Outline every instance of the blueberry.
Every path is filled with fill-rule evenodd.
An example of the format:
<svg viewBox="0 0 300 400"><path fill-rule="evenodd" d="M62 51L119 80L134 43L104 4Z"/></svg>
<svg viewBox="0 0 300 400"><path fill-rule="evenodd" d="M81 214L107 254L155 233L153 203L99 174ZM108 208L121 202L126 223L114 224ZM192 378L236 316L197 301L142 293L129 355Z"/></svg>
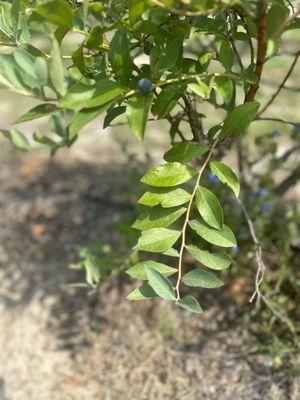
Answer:
<svg viewBox="0 0 300 400"><path fill-rule="evenodd" d="M267 192L261 185L257 191L257 195L262 198L266 198L267 196Z"/></svg>
<svg viewBox="0 0 300 400"><path fill-rule="evenodd" d="M216 177L218 176L213 175L212 173L208 172L207 175L210 182L214 183L218 183L219 181L220 180Z"/></svg>
<svg viewBox="0 0 300 400"><path fill-rule="evenodd" d="M272 132L272 136L275 137L279 137L281 134L281 132L277 130L273 130Z"/></svg>
<svg viewBox="0 0 300 400"><path fill-rule="evenodd" d="M234 253L239 253L240 252L240 248L237 246L233 246L235 247L231 247L231 251Z"/></svg>
<svg viewBox="0 0 300 400"><path fill-rule="evenodd" d="M146 78L143 78L138 81L138 88L142 94L146 95L150 93L152 90L152 82L151 80Z"/></svg>
<svg viewBox="0 0 300 400"><path fill-rule="evenodd" d="M271 202L266 202L268 203L263 204L260 209L260 211L264 213L265 212L269 211L269 210L271 206Z"/></svg>

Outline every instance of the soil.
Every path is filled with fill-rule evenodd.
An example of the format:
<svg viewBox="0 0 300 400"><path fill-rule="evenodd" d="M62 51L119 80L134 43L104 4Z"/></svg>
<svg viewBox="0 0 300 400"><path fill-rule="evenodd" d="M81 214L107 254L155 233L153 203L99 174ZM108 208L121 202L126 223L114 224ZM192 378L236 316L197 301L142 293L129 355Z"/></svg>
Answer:
<svg viewBox="0 0 300 400"><path fill-rule="evenodd" d="M106 143L105 157L74 152L62 151L53 161L37 150L27 155L8 151L1 156L0 180L1 184L0 279L0 400L168 400L232 400L287 399L296 400L300 398L300 381L275 368L270 356L252 352L256 340L241 321L239 308L221 291L205 298L202 304L206 311L200 316L169 307L160 302L129 302L124 298L134 284L120 275L94 295L89 295L85 289L74 288L70 284L83 280L82 272L70 270L68 266L75 258L74 250L76 245L89 243L97 239L118 246L119 238L114 229L115 222L123 219L131 206L120 194L130 183L128 167L116 146Z"/></svg>

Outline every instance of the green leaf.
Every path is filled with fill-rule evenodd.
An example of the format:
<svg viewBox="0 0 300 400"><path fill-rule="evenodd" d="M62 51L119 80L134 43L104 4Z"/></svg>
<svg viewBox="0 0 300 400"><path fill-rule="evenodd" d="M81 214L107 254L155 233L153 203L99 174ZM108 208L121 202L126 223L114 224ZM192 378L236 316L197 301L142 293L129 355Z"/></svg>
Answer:
<svg viewBox="0 0 300 400"><path fill-rule="evenodd" d="M190 227L201 237L208 242L215 245L223 247L234 247L237 245L235 237L233 233L230 228L223 224L222 230L217 230L212 228L204 222L202 222L195 220L189 222Z"/></svg>
<svg viewBox="0 0 300 400"><path fill-rule="evenodd" d="M110 43L108 55L109 60L111 64L113 70L117 77L123 85L128 85L129 81L131 77L133 68L133 64L130 53L130 42L127 33L125 29L118 29Z"/></svg>
<svg viewBox="0 0 300 400"><path fill-rule="evenodd" d="M188 88L198 96L202 98L207 99L210 97L210 89L205 83L200 80L199 81L196 85L196 83L192 83L188 84Z"/></svg>
<svg viewBox="0 0 300 400"><path fill-rule="evenodd" d="M153 206L160 205L164 208L168 208L178 206L187 203L190 199L191 195L186 191L180 188L172 189L174 188L149 188L149 190L143 194L143 195L138 201L138 203L144 205L152 207Z"/></svg>
<svg viewBox="0 0 300 400"><path fill-rule="evenodd" d="M197 190L195 200L197 208L204 221L209 225L221 231L223 223L223 213L222 208L216 196L212 192L207 189L203 187L199 187Z"/></svg>
<svg viewBox="0 0 300 400"><path fill-rule="evenodd" d="M158 206L146 211L140 215L138 219L133 223L132 227L136 229L143 230L160 227L165 228L169 226L183 215L187 208L182 207L170 208L162 208Z"/></svg>
<svg viewBox="0 0 300 400"><path fill-rule="evenodd" d="M232 260L227 254L223 253L211 253L207 251L202 250L197 247L193 245L188 245L187 244L186 249L191 255L195 257L195 259L207 267L216 270L223 270L228 268L232 262Z"/></svg>
<svg viewBox="0 0 300 400"><path fill-rule="evenodd" d="M73 20L72 9L67 1L63 0L52 0L54 1L49 1L38 6L37 8L33 9L33 11L43 17L48 22L65 27L71 29L73 25Z"/></svg>
<svg viewBox="0 0 300 400"><path fill-rule="evenodd" d="M182 232L166 228L153 228L146 231L143 231L134 249L139 250L153 252L164 252L170 248L178 239Z"/></svg>
<svg viewBox="0 0 300 400"><path fill-rule="evenodd" d="M148 280L146 271L146 267L154 269L159 272L163 275L165 276L169 276L174 274L178 271L177 270L176 268L170 267L164 264L149 260L150 261L145 261L141 262L130 268L126 271L126 273L136 279L141 280Z"/></svg>
<svg viewBox="0 0 300 400"><path fill-rule="evenodd" d="M72 54L72 59L74 68L75 67L80 71L83 76L85 73L86 68L84 55L83 52L83 45L80 45Z"/></svg>
<svg viewBox="0 0 300 400"><path fill-rule="evenodd" d="M195 176L197 172L192 167L176 162L172 163L162 164L152 168L142 177L141 182L152 186L159 187L170 187L174 186L179 185L189 180Z"/></svg>
<svg viewBox="0 0 300 400"><path fill-rule="evenodd" d="M49 103L44 103L36 106L18 118L14 123L15 124L26 122L46 116L55 112L58 110L55 104Z"/></svg>
<svg viewBox="0 0 300 400"><path fill-rule="evenodd" d="M194 269L183 276L182 281L182 282L188 286L193 287L200 287L210 289L217 288L223 286L224 283L221 280L210 273L200 269Z"/></svg>
<svg viewBox="0 0 300 400"><path fill-rule="evenodd" d="M195 313L202 313L203 311L197 300L192 296L190 295L188 295L184 297L177 301L177 304L183 308Z"/></svg>
<svg viewBox="0 0 300 400"><path fill-rule="evenodd" d="M200 145L199 143L191 141L187 141L185 142L177 143L170 149L164 154L164 159L168 162L176 162L176 161L184 163L196 157L198 157L204 154L208 151L209 147L206 145Z"/></svg>
<svg viewBox="0 0 300 400"><path fill-rule="evenodd" d="M164 118L170 113L177 103L178 99L180 98L185 86L181 85L169 85L160 92L152 108L152 112L160 118Z"/></svg>
<svg viewBox="0 0 300 400"><path fill-rule="evenodd" d="M131 98L128 102L126 109L126 113L129 125L133 132L135 136L142 140L144 137L145 130L148 118L149 111L152 103L153 97L153 93L147 96L143 95L138 95Z"/></svg>
<svg viewBox="0 0 300 400"><path fill-rule="evenodd" d="M240 184L238 179L235 173L230 167L225 164L221 162L215 161L211 162L210 163L210 167L212 174L216 175L220 181L227 185L232 189L236 196L237 197L239 196L240 188Z"/></svg>
<svg viewBox="0 0 300 400"><path fill-rule="evenodd" d="M233 85L232 80L226 77L222 76L216 76L214 82L214 86L215 90L222 101L226 104L230 104L231 98L232 100L233 90Z"/></svg>
<svg viewBox="0 0 300 400"><path fill-rule="evenodd" d="M43 58L41 57L37 57L35 61L34 69L38 80L40 82L41 86L45 86L48 85L48 65L47 61Z"/></svg>
<svg viewBox="0 0 300 400"><path fill-rule="evenodd" d="M163 252L162 254L170 257L179 257L179 252L175 249L171 247L171 248Z"/></svg>
<svg viewBox="0 0 300 400"><path fill-rule="evenodd" d="M38 79L37 78L35 71L35 65L34 67L35 62L35 58L31 55L25 51L20 49L16 49L13 53L13 55L14 59L19 67L31 77L34 79Z"/></svg>
<svg viewBox="0 0 300 400"><path fill-rule="evenodd" d="M157 271L151 268L147 267L146 268L146 272L148 279L148 281L150 285L159 297L160 297L167 300L175 300L174 290L172 285L168 278L167 278Z"/></svg>
<svg viewBox="0 0 300 400"><path fill-rule="evenodd" d="M147 283L145 283L139 287L134 289L127 297L128 300L136 301L141 300L149 299L157 297L157 295L150 285Z"/></svg>
<svg viewBox="0 0 300 400"><path fill-rule="evenodd" d="M11 17L13 28L15 33L15 37L17 37L18 29L19 25L20 13L20 8L21 0L13 0L13 1L11 9Z"/></svg>
<svg viewBox="0 0 300 400"><path fill-rule="evenodd" d="M227 41L223 41L222 39L221 44L219 50L219 59L222 64L227 72L230 72L233 64L233 52L231 48L230 43Z"/></svg>
<svg viewBox="0 0 300 400"><path fill-rule="evenodd" d="M111 104L112 103L107 103L99 107L83 109L76 113L74 115L71 120L69 128L69 139L73 139L83 127L94 119L98 117L101 113L107 110Z"/></svg>
<svg viewBox="0 0 300 400"><path fill-rule="evenodd" d="M51 53L51 58L49 62L49 75L51 83L56 93L62 96L65 92L64 73L64 69L62 59L61 57L59 45L56 39L53 39L53 45Z"/></svg>
<svg viewBox="0 0 300 400"><path fill-rule="evenodd" d="M0 132L18 149L24 151L29 151L30 149L30 145L26 137L19 131L15 129L7 130L5 130L1 129Z"/></svg>
<svg viewBox="0 0 300 400"><path fill-rule="evenodd" d="M165 52L164 53L160 59L156 67L156 68L159 73L163 72L167 70L171 70L175 67L180 65L180 57L182 57L182 41L180 38L176 37L171 37L166 46Z"/></svg>
<svg viewBox="0 0 300 400"><path fill-rule="evenodd" d="M223 137L230 135L237 135L245 130L254 119L261 103L257 102L248 102L238 106L229 113L224 122L221 133Z"/></svg>
<svg viewBox="0 0 300 400"><path fill-rule="evenodd" d="M129 7L129 20L131 25L135 24L141 17L143 13L148 7L149 6L147 1L145 0L144 1L138 0L129 0L128 9Z"/></svg>
<svg viewBox="0 0 300 400"><path fill-rule="evenodd" d="M109 125L110 127L111 122L126 111L126 106L118 106L108 110L107 114L105 117L103 125L103 129L106 129Z"/></svg>
<svg viewBox="0 0 300 400"><path fill-rule="evenodd" d="M75 109L79 106L83 106L89 108L97 107L116 99L124 90L123 86L122 86L116 82L105 79L101 79L93 85L87 85L80 82L74 84L67 92L63 98L59 101L59 106L65 108Z"/></svg>
<svg viewBox="0 0 300 400"><path fill-rule="evenodd" d="M281 4L276 4L271 7L271 8L268 13L267 18L267 31L268 37L273 39L276 38L281 35L282 31L289 16L289 9Z"/></svg>

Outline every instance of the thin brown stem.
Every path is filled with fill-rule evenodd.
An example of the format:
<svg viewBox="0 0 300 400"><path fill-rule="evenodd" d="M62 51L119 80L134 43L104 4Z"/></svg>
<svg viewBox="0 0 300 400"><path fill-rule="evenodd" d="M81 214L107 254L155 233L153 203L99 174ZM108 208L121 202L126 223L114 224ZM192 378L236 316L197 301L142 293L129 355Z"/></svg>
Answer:
<svg viewBox="0 0 300 400"><path fill-rule="evenodd" d="M186 113L193 136L194 140L199 143L201 129L195 116L195 114L190 100L187 94L183 93L182 97L185 105L185 109Z"/></svg>
<svg viewBox="0 0 300 400"><path fill-rule="evenodd" d="M300 55L300 50L295 56L295 57L286 75L276 91L275 92L270 99L262 109L257 115L257 117L258 117L267 110L270 105L272 104L283 88L284 88L285 84L292 73L294 68L295 67L297 62Z"/></svg>
<svg viewBox="0 0 300 400"><path fill-rule="evenodd" d="M177 282L175 287L176 295L176 301L180 300L180 289L179 291L182 275L182 269L183 255L186 244L185 239L186 241L186 230L189 222L190 214L193 203L194 198L197 190L203 173L212 156L214 150L218 142L217 138L213 143L207 156L197 175L197 177L193 191L187 208L185 220L181 232L181 245L179 254L178 269Z"/></svg>
<svg viewBox="0 0 300 400"><path fill-rule="evenodd" d="M259 87L260 80L264 66L267 48L267 34L266 30L267 26L267 4L266 0L259 0L257 11L258 15L258 22L257 26L258 30L257 39L257 55L255 73L258 79L256 83L251 85L249 90L245 98L245 102L249 102L254 100L257 91Z"/></svg>

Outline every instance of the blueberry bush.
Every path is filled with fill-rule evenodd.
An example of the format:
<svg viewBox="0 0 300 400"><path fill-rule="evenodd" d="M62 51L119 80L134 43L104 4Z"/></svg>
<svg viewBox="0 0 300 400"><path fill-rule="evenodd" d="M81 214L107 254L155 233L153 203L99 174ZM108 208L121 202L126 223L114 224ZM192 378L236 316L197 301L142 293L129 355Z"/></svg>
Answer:
<svg viewBox="0 0 300 400"><path fill-rule="evenodd" d="M133 278L143 282L128 295L128 300L140 300L160 297L198 314L203 311L194 294L194 288L214 289L223 286L220 276L232 263L232 255L243 257L243 230L237 240L234 233L238 231L239 217L225 219L222 204L228 209L241 211L255 248L257 272L253 299L263 300L272 308L271 304L260 290L265 268L262 251L248 207L257 214L270 212L272 201L267 191L268 182L254 176L253 165L267 154L271 169L283 164L292 154L284 154L281 160L275 157L278 130L257 139L257 160L253 159L242 141L251 123L265 119L263 115L279 94L298 61L297 52L284 80L270 99L262 105L257 99L265 64L280 54L282 34L300 27L297 6L287 0L129 0L79 1L56 0L42 1L14 0L0 2L0 83L2 88L36 99L38 104L16 120L17 125L48 115L50 129L56 136L33 132L33 140L48 147L53 156L60 148L72 146L87 123L103 115L105 127L114 125L116 119L124 115L133 134L140 141L149 133L148 121L154 124L165 120L169 128L161 128L161 134L169 138L170 148L163 156L164 162L151 168L140 178L145 191L137 202L144 209L131 227L140 233L133 251L141 253L141 258L125 272ZM30 143L18 128L0 131L18 150L30 150ZM101 275L92 253L81 250L81 257L88 272L88 283L92 285ZM294 144L289 153L299 150L299 127L297 123L269 117L290 127L290 139ZM73 35L81 38L73 54L64 54L62 44ZM278 197L299 178L298 167L277 191ZM233 148L238 156L238 171L222 160ZM193 264L184 262L187 258L194 260Z"/></svg>

